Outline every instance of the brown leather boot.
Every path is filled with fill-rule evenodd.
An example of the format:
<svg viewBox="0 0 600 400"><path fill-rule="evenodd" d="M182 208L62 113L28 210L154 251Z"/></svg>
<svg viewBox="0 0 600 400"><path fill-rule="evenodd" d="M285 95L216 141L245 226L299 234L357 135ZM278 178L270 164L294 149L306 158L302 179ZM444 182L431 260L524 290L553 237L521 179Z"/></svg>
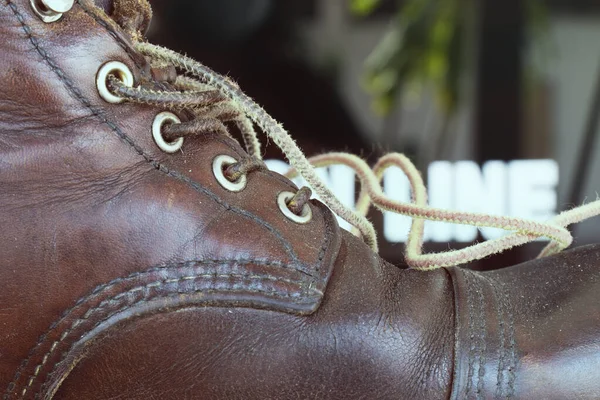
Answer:
<svg viewBox="0 0 600 400"><path fill-rule="evenodd" d="M281 176L269 171L225 133L223 121L237 121L252 149L252 138L235 109L222 104L222 94L191 80L177 80L170 65L154 65L133 46L151 14L144 0L106 2L43 0L5 0L0 7L0 75L0 226L0 385L5 399L509 399L600 399L600 247L592 246L496 272L477 273L462 269L402 270L383 261L360 240L339 228L331 211ZM159 93L189 84L196 102L173 112L173 103L185 104L191 94L164 96ZM120 101L143 93L148 104Z"/></svg>

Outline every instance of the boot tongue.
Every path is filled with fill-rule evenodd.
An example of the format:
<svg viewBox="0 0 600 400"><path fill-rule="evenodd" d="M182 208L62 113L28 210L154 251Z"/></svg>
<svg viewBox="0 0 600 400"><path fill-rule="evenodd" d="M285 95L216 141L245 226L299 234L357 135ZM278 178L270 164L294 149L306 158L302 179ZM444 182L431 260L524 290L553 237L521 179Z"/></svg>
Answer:
<svg viewBox="0 0 600 400"><path fill-rule="evenodd" d="M111 17L118 25L134 38L139 40L142 39L149 26L152 16L152 10L147 0L94 0L96 6L103 10L107 16Z"/></svg>

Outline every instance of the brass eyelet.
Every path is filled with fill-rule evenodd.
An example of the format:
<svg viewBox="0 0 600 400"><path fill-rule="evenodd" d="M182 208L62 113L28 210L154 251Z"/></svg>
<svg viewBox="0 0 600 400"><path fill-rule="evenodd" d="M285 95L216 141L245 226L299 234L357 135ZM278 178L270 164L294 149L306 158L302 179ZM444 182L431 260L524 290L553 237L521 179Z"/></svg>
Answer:
<svg viewBox="0 0 600 400"><path fill-rule="evenodd" d="M123 84L129 87L133 87L134 83L134 76L128 66L121 62L117 61L110 61L102 66L97 73L96 82L97 88L100 95L103 99L109 103L116 104L123 102L124 99L115 95L108 90L107 83L108 76L112 75L123 82Z"/></svg>
<svg viewBox="0 0 600 400"><path fill-rule="evenodd" d="M312 210L309 204L305 204L300 215L293 213L288 207L288 202L294 197L294 193L285 191L279 194L277 201L277 203L281 211L287 218L296 223L301 224L306 224L312 220Z"/></svg>
<svg viewBox="0 0 600 400"><path fill-rule="evenodd" d="M35 13L43 22L47 23L51 23L57 21L61 18L63 14L71 10L74 4L74 0L30 0L30 4L32 8Z"/></svg>
<svg viewBox="0 0 600 400"><path fill-rule="evenodd" d="M224 168L230 165L237 163L236 159L230 156L226 155L218 155L213 161L213 173L216 179L221 186L227 190L234 192L240 192L245 188L247 183L247 179L246 175L242 175L239 179L233 182L228 179L224 174Z"/></svg>
<svg viewBox="0 0 600 400"><path fill-rule="evenodd" d="M154 140L158 147L163 151L171 154L176 152L180 150L183 145L184 141L183 137L178 138L172 142L167 142L162 135L162 130L163 126L167 123L175 123L177 124L181 122L179 118L174 114L170 112L162 112L155 117L152 127L152 131Z"/></svg>

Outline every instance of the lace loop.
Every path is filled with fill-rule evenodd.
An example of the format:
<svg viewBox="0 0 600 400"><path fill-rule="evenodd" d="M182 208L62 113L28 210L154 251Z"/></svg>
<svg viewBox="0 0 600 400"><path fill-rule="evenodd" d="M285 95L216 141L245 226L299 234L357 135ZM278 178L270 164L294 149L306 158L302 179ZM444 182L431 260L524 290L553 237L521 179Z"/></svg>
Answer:
<svg viewBox="0 0 600 400"><path fill-rule="evenodd" d="M226 178L233 182L237 181L242 176L244 176L253 171L258 170L264 167L263 163L255 159L249 158L243 158L242 160L235 163L229 165L224 169L223 173Z"/></svg>
<svg viewBox="0 0 600 400"><path fill-rule="evenodd" d="M224 188L229 191L234 192L239 192L245 189L247 182L247 178L245 174L242 174L237 177L237 179L233 180L227 177L224 172L229 166L234 165L239 163L235 158L227 155L218 155L213 161L213 165L212 167L213 173L218 183Z"/></svg>
<svg viewBox="0 0 600 400"><path fill-rule="evenodd" d="M312 195L312 190L307 187L302 187L286 204L290 211L297 215L302 215L303 209L308 203Z"/></svg>
<svg viewBox="0 0 600 400"><path fill-rule="evenodd" d="M277 201L279 207L281 212L290 220L296 223L301 224L305 224L311 221L312 217L312 210L306 201L303 206L298 213L290 209L289 205L293 202L297 195L291 192L284 191L279 194Z"/></svg>

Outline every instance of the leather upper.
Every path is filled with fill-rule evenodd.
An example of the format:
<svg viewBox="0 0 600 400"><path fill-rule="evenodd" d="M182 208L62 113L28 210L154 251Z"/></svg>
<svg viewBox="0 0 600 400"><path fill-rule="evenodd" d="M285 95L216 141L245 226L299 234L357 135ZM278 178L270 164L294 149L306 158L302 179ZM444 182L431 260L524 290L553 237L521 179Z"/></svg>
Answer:
<svg viewBox="0 0 600 400"><path fill-rule="evenodd" d="M135 104L108 104L97 95L96 73L108 61L122 61L133 71L136 81L152 79L145 59L135 52L121 29L89 0L80 0L60 21L46 25L34 15L27 0L6 0L0 7L0 204L0 386L4 399L301 399L592 398L599 394L600 262L598 245L504 270L482 274L459 269L424 272L402 270L382 260L355 237L339 228L332 213L318 201L311 201L313 220L304 226L288 220L276 206L279 192L298 190L290 181L265 169L249 173L247 187L237 194L220 187L212 172L213 158L223 154L239 159L247 156L235 140L210 132L187 138L181 152L169 156L154 144L150 128L161 107Z"/></svg>
<svg viewBox="0 0 600 400"><path fill-rule="evenodd" d="M99 12L90 2L81 2L54 24L44 24L32 12L27 1L11 1L0 6L0 34L3 38L0 79L0 149L2 153L0 219L3 227L2 238L0 278L0 312L5 329L0 331L0 382L11 382L17 367L51 324L61 320L63 313L97 288L151 269L197 261L208 264L202 276L214 275L209 286L243 293L248 303L259 307L303 313L314 311L320 302L340 241L340 231L331 213L321 203L312 203L313 221L305 226L289 221L277 208L277 195L282 191L297 191L291 182L267 170L249 174L246 191L230 193L219 185L211 172L213 158L224 153L239 159L246 155L235 141L210 133L187 140L182 153L167 156L154 144L151 133L152 121L160 108L126 104L111 105L100 99L96 87L96 72L106 62L116 60L126 63L140 80L147 69L138 56L134 56L126 38L109 23L98 17ZM37 361L31 361L13 386L21 388L35 371ZM195 290L183 280L171 292ZM201 272L181 267L172 277ZM34 352L32 359L44 357L44 351ZM167 278L161 272L149 279ZM40 346L53 345L48 337ZM268 275L268 279L251 278L261 274Z"/></svg>

